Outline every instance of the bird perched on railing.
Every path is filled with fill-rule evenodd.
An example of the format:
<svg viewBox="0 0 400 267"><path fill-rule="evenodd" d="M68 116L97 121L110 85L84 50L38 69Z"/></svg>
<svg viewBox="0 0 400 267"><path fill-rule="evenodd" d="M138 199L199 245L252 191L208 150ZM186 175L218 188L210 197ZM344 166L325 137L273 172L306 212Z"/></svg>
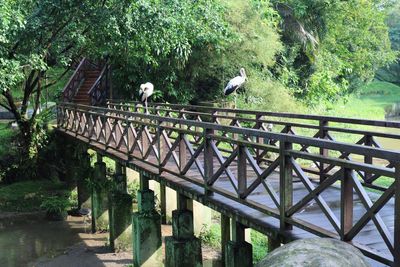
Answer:
<svg viewBox="0 0 400 267"><path fill-rule="evenodd" d="M148 98L153 94L154 90L154 86L152 83L148 82L144 84L141 84L140 87L139 94L141 101L145 103L145 106L146 114L149 114L148 110L148 106L147 101L148 103Z"/></svg>
<svg viewBox="0 0 400 267"><path fill-rule="evenodd" d="M247 78L246 73L244 68L241 68L240 71L240 76L238 76L230 80L224 90L224 94L225 96L235 93L235 104L234 108L236 109L236 96L237 98L236 92L238 88L239 88L246 82Z"/></svg>

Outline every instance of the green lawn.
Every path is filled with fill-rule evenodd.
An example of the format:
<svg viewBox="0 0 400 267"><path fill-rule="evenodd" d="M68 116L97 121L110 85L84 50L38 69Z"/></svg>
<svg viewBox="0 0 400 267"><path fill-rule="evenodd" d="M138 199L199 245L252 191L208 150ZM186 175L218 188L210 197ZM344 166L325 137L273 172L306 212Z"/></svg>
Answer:
<svg viewBox="0 0 400 267"><path fill-rule="evenodd" d="M385 108L395 103L400 102L400 87L391 83L378 81L374 81L369 84L364 86L359 89L359 94L357 95L350 96L347 103L344 103L340 101L330 110L324 114L341 117L351 117L369 119L374 119L385 120Z"/></svg>

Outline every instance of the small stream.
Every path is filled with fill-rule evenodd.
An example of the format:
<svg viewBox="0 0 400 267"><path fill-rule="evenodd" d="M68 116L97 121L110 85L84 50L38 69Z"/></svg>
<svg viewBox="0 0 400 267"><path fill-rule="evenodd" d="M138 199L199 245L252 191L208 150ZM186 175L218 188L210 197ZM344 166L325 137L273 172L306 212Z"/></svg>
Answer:
<svg viewBox="0 0 400 267"><path fill-rule="evenodd" d="M79 233L89 232L90 228L84 225L81 218L74 218L68 221L58 222L53 222L42 219L30 219L13 222L8 221L6 227L0 228L0 266L14 267L25 266L30 262L35 260L45 255L50 256L54 256L60 254L68 247L80 241Z"/></svg>

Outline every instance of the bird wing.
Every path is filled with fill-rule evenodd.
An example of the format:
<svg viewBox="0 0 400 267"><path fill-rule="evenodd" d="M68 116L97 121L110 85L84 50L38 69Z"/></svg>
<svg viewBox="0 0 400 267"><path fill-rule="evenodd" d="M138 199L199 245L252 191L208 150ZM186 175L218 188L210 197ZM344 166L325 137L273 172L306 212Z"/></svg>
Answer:
<svg viewBox="0 0 400 267"><path fill-rule="evenodd" d="M232 93L241 86L244 82L245 81L243 77L239 76L236 77L230 80L224 90L224 94L227 95L231 94Z"/></svg>
<svg viewBox="0 0 400 267"><path fill-rule="evenodd" d="M141 101L145 101L143 100L142 99L144 95L144 90L142 89L142 85L139 91L139 99L140 97Z"/></svg>

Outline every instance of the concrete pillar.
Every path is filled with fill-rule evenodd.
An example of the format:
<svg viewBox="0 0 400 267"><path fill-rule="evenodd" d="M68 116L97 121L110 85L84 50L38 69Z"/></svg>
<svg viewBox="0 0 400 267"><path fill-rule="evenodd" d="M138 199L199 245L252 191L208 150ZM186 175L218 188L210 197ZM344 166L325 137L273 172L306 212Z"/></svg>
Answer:
<svg viewBox="0 0 400 267"><path fill-rule="evenodd" d="M76 162L69 167L73 169L74 175L77 182L78 204L78 208L91 208L91 191L89 187L89 180L91 175L90 156L85 150L79 158L74 159L78 162Z"/></svg>
<svg viewBox="0 0 400 267"><path fill-rule="evenodd" d="M155 209L154 192L149 189L149 182L142 172L140 175L140 189L138 192L138 209L139 211L133 214L133 259L135 267L144 266L152 267L163 266L162 259L161 234L161 216Z"/></svg>
<svg viewBox="0 0 400 267"><path fill-rule="evenodd" d="M109 230L110 238L110 247L115 251L124 251L128 250L132 248L132 198L127 192L127 185L126 168L120 164L121 163L116 162L114 180L114 188L109 197L109 216L110 232Z"/></svg>
<svg viewBox="0 0 400 267"><path fill-rule="evenodd" d="M231 226L232 230L232 240L228 242L228 243L225 249L225 267L249 267L253 266L252 251L252 244L245 242L245 226L238 222L232 220Z"/></svg>
<svg viewBox="0 0 400 267"><path fill-rule="evenodd" d="M108 204L108 183L106 175L106 164L102 161L102 157L99 153L97 156L97 161L94 165L94 170L92 180L92 232L104 230L108 230L109 223Z"/></svg>
<svg viewBox="0 0 400 267"><path fill-rule="evenodd" d="M193 267L202 266L202 261L201 240L194 236L193 215L192 211L188 210L188 199L184 196L178 193L177 197L178 201L178 209L172 212L172 218L173 236L167 237L165 239L166 252L165 255L165 266L170 267L193 266Z"/></svg>

